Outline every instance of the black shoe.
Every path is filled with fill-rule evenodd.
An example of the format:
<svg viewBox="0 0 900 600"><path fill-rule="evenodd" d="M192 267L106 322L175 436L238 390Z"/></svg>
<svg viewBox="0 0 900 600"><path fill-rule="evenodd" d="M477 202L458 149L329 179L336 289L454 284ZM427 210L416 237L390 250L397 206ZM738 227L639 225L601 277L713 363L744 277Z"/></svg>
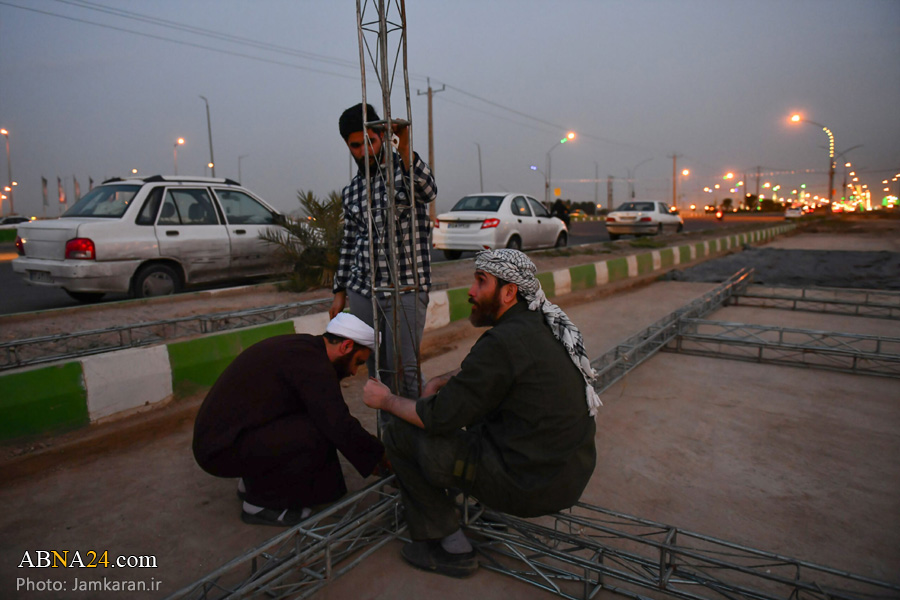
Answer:
<svg viewBox="0 0 900 600"><path fill-rule="evenodd" d="M441 545L440 540L429 540L425 541L415 541L404 545L401 551L401 555L406 562L415 567L423 570L433 572L452 577L461 578L471 576L478 568L478 563L474 549L469 552L457 554L447 552Z"/></svg>
<svg viewBox="0 0 900 600"><path fill-rule="evenodd" d="M297 525L307 518L311 513L309 509L297 510L280 510L266 508L259 512L254 514L242 510L241 519L247 524L276 526L283 527L291 527Z"/></svg>

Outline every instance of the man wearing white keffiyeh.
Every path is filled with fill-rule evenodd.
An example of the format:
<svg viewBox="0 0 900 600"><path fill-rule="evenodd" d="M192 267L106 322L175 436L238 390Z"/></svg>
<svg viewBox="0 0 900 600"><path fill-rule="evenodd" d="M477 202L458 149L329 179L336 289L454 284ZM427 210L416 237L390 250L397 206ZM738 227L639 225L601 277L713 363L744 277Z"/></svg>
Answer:
<svg viewBox="0 0 900 600"><path fill-rule="evenodd" d="M475 261L476 269L493 275L504 282L516 284L519 292L528 304L528 309L532 311L540 311L556 338L563 344L576 367L581 371L586 383L586 402L591 416L596 416L597 408L602 404L593 386L596 375L585 352L582 334L561 309L547 299L536 276L536 268L532 261L522 252L512 249L500 249L478 252Z"/></svg>
<svg viewBox="0 0 900 600"><path fill-rule="evenodd" d="M599 402L591 385L593 377L579 331L559 308L547 301L536 278L534 264L518 251L501 250L479 253L475 265L474 281L467 294L472 307L470 321L476 326L488 326L456 372L429 381L418 401L398 396L373 378L365 386L363 398L366 405L393 415L383 430L383 441L403 497L409 534L413 541L402 548L401 556L415 567L455 577L469 576L479 567L473 550L461 529L451 488L461 489L492 509L526 518L549 514L572 506L579 499L594 470L596 459L594 417Z"/></svg>

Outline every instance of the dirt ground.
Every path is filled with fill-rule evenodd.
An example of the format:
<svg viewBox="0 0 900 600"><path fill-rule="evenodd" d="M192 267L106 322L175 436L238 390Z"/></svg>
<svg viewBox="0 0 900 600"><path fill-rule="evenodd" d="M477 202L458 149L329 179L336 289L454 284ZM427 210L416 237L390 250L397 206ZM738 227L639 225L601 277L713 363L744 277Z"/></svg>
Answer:
<svg viewBox="0 0 900 600"><path fill-rule="evenodd" d="M598 421L598 466L583 499L590 503L880 579L900 583L900 411L898 380L660 353L607 391ZM111 555L155 555L161 566L150 575L163 583L157 593L134 597L156 597L170 593L276 534L278 530L241 524L233 481L213 478L200 471L190 455L191 424L202 394L139 417L63 436L25 456L0 456L0 540L0 597L103 598L107 595L17 593L15 578L28 576L58 580L87 576L84 572L59 574L49 569L16 569L26 549L109 550ZM399 543L391 543L318 594L318 598L549 598L547 593L484 570L461 582L411 570L398 558ZM569 300L562 305L584 333L587 352L594 357L710 289L712 282L661 281L605 295ZM900 337L900 325L895 321L729 306L711 318ZM850 232L823 231L779 238L767 248L819 251L826 236L839 235L829 246L850 253L889 250L900 232L876 227ZM430 337L426 377L456 368L480 333L464 322ZM348 406L367 428L374 431L374 414L360 403L365 373L343 383ZM345 463L349 488L358 490L365 482ZM146 573L111 574L114 578L150 579ZM471 263L452 266L469 278Z"/></svg>

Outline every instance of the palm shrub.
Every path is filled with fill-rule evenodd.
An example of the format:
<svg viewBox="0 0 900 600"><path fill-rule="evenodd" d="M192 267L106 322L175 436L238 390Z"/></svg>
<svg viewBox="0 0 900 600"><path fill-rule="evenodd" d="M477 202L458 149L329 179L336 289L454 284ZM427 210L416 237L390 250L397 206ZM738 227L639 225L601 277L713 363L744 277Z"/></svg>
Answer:
<svg viewBox="0 0 900 600"><path fill-rule="evenodd" d="M285 288L291 291L305 291L313 288L331 286L338 265L343 229L342 197L338 192L331 192L325 200L320 199L311 191L302 191L297 192L302 211L299 218L288 217L281 228L267 230L260 238L279 246L279 258L291 269Z"/></svg>

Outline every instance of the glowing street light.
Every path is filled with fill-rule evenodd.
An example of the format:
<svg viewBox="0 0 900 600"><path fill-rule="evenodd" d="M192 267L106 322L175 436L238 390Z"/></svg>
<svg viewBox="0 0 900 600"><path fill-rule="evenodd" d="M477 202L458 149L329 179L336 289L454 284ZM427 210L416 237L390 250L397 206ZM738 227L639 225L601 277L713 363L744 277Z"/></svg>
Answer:
<svg viewBox="0 0 900 600"><path fill-rule="evenodd" d="M804 118L798 114L791 115L790 121L795 123L804 122L820 127L826 134L829 140L829 167L828 194L829 204L833 199L833 191L835 167L835 144L833 134L829 128L821 124Z"/></svg>
<svg viewBox="0 0 900 600"><path fill-rule="evenodd" d="M175 143L173 152L174 162L174 175L177 175L177 149L179 145L184 145L185 143L184 138L178 138Z"/></svg>

